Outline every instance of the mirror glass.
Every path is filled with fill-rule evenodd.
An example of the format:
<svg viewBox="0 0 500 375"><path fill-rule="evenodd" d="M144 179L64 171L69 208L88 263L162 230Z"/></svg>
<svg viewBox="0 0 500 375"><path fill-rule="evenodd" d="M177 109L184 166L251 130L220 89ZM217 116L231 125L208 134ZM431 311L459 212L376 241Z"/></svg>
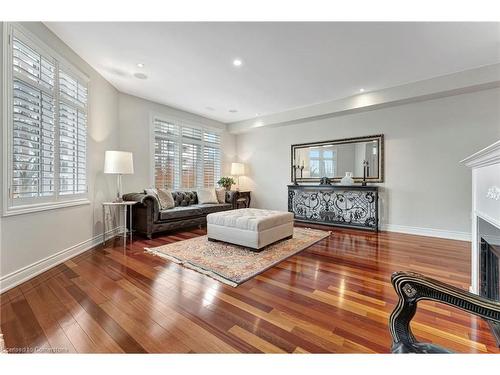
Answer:
<svg viewBox="0 0 500 375"><path fill-rule="evenodd" d="M324 177L334 180L338 180L345 176L347 172L351 172L355 181L359 181L363 179L364 165L367 165L367 180L374 182L382 182L383 142L383 136L375 136L324 142L311 143L298 145L292 145L292 181L293 179L293 165L304 167L301 171L297 170L297 181L310 182L315 182Z"/></svg>

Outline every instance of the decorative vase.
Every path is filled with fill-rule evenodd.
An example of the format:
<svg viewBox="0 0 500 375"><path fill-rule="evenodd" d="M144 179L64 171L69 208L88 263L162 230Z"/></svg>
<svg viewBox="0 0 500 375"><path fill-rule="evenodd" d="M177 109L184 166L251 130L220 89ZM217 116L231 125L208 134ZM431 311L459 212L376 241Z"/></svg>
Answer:
<svg viewBox="0 0 500 375"><path fill-rule="evenodd" d="M352 177L352 172L346 172L345 176L341 179L341 184L344 185L353 185L354 183L354 181Z"/></svg>
<svg viewBox="0 0 500 375"><path fill-rule="evenodd" d="M224 187L226 191L230 191L231 190L231 186L230 185L228 186L224 186Z"/></svg>

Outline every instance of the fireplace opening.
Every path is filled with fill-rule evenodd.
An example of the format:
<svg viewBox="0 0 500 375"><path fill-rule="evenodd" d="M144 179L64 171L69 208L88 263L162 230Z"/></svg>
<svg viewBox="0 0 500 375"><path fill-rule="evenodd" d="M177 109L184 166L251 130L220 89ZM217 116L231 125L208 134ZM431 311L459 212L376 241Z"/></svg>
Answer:
<svg viewBox="0 0 500 375"><path fill-rule="evenodd" d="M479 224L478 226L480 242L480 265L479 276L480 285L479 289L480 295L489 299L500 302L500 229L490 224L483 219L479 219ZM500 324L494 322L488 321L498 346L500 347Z"/></svg>

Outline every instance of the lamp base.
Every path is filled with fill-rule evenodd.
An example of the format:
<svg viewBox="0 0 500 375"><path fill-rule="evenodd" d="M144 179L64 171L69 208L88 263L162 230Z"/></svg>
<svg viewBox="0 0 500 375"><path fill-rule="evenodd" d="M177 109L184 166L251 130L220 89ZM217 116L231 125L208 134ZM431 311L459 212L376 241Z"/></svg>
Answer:
<svg viewBox="0 0 500 375"><path fill-rule="evenodd" d="M122 183L121 174L118 174L117 177L117 193L115 198L113 201L113 203L119 203L123 202L122 195Z"/></svg>

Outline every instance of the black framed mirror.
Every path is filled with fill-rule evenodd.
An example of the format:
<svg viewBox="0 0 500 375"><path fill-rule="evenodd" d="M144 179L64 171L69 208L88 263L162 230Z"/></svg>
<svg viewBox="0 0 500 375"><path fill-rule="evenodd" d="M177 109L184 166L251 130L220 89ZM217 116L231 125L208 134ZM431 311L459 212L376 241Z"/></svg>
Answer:
<svg viewBox="0 0 500 375"><path fill-rule="evenodd" d="M291 181L293 181L296 173L296 182L309 183L319 183L321 178L325 177L334 182L340 181L348 172L352 173L353 182L362 182L365 168L366 168L366 182L384 182L384 135L376 135L327 141L304 143L291 145Z"/></svg>

